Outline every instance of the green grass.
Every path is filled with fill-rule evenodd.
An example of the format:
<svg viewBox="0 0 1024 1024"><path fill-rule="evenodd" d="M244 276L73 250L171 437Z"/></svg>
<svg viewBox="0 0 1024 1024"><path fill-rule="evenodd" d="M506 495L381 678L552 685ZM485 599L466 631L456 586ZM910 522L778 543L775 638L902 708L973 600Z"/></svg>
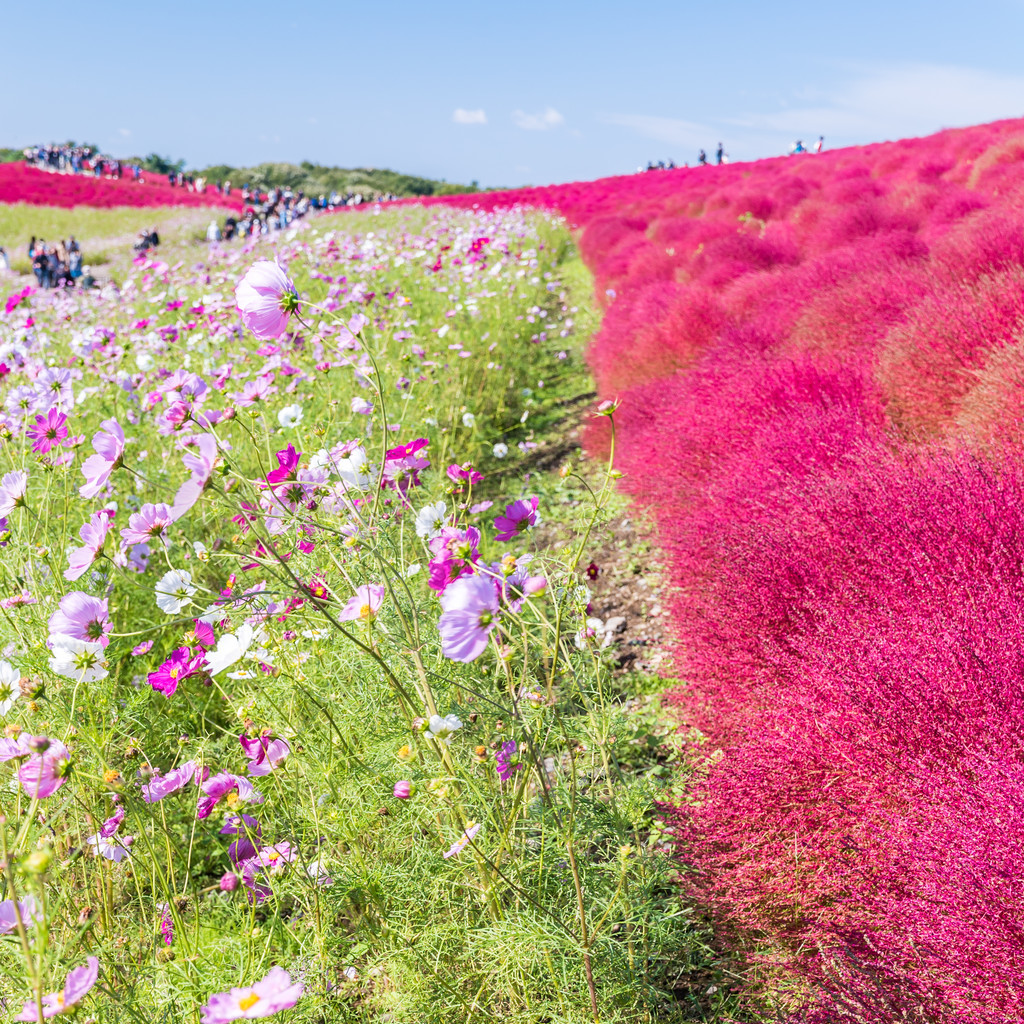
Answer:
<svg viewBox="0 0 1024 1024"><path fill-rule="evenodd" d="M0 244L5 247L11 260L12 269L23 274L31 274L31 266L27 256L28 243L33 236L54 243L74 235L83 247L84 263L92 265L109 263L119 255L131 257L131 245L139 231L157 226L162 240L168 243L181 242L202 238L212 215L208 209L195 210L178 207L139 208L119 207L109 209L49 207L18 203L0 205Z"/></svg>

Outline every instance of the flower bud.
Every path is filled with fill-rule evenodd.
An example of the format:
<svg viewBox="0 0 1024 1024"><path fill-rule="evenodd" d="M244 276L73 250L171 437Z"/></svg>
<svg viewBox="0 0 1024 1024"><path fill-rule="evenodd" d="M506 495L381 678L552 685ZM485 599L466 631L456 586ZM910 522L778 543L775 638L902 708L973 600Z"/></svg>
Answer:
<svg viewBox="0 0 1024 1024"><path fill-rule="evenodd" d="M238 876L233 872L226 872L220 880L219 885L220 890L226 892L231 892L238 888L239 882Z"/></svg>
<svg viewBox="0 0 1024 1024"><path fill-rule="evenodd" d="M408 780L401 780L395 783L393 791L394 797L398 799L408 799L412 793L412 783Z"/></svg>

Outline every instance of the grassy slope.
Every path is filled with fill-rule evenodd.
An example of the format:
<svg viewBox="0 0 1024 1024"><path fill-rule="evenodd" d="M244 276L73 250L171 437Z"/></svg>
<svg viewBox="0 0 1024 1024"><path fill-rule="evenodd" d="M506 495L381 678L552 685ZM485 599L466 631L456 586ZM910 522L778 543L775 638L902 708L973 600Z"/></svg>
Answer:
<svg viewBox="0 0 1024 1024"><path fill-rule="evenodd" d="M201 238L212 215L210 210L169 207L157 208L141 208L123 207L108 209L46 207L19 203L15 204L0 204L0 244L7 249L14 271L27 274L32 272L27 256L27 246L32 236L52 242L74 235L82 246L86 265L109 263L118 253L130 253L131 245L140 230L156 226L165 242L182 242Z"/></svg>

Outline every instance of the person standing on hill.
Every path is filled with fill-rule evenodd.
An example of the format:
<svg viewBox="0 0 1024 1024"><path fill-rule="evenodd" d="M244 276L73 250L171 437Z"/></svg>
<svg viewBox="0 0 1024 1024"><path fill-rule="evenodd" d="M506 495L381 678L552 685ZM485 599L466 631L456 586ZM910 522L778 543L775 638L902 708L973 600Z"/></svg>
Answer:
<svg viewBox="0 0 1024 1024"><path fill-rule="evenodd" d="M722 142L720 141L717 148L716 153L716 164L720 166L723 162L724 152L724 147Z"/></svg>
<svg viewBox="0 0 1024 1024"><path fill-rule="evenodd" d="M816 154L820 154L822 150L823 146L824 137L820 135L816 145L815 143L814 151Z"/></svg>
<svg viewBox="0 0 1024 1024"><path fill-rule="evenodd" d="M698 164L701 166L707 166L707 157L705 151L701 148L698 155Z"/></svg>

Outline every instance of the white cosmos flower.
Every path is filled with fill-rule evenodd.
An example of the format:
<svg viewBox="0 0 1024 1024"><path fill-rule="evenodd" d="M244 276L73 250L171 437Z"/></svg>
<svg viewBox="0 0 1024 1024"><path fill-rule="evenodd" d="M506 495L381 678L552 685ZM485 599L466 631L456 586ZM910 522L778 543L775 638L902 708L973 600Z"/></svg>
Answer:
<svg viewBox="0 0 1024 1024"><path fill-rule="evenodd" d="M493 456L497 459L502 459L506 457L508 453L508 447L505 443L499 442L494 445L493 450Z"/></svg>
<svg viewBox="0 0 1024 1024"><path fill-rule="evenodd" d="M423 569L419 563L412 563L405 570L405 575L407 578L411 578L415 576Z"/></svg>
<svg viewBox="0 0 1024 1024"><path fill-rule="evenodd" d="M225 634L220 637L215 648L206 654L206 669L213 677L238 662L248 650L253 640L254 631L252 626L246 622L238 627L234 634Z"/></svg>
<svg viewBox="0 0 1024 1024"><path fill-rule="evenodd" d="M473 428L476 422L474 413L467 412L462 415L462 422L465 427L469 428Z"/></svg>
<svg viewBox="0 0 1024 1024"><path fill-rule="evenodd" d="M303 419L303 411L301 405L297 404L293 404L282 409L278 415L278 421L281 426L285 428L292 428L298 425Z"/></svg>
<svg viewBox="0 0 1024 1024"><path fill-rule="evenodd" d="M434 715L430 717L427 733L431 737L447 744L451 742L451 735L463 726L461 721L455 714L450 714L444 717Z"/></svg>
<svg viewBox="0 0 1024 1024"><path fill-rule="evenodd" d="M343 484L349 489L365 490L370 486L372 481L370 475L364 471L367 465L367 455L364 449L360 446L354 449L348 457L336 460L333 465Z"/></svg>
<svg viewBox="0 0 1024 1024"><path fill-rule="evenodd" d="M171 570L158 581L155 588L157 606L167 614L176 614L189 604L191 596L196 593L196 589L192 584L192 577L189 572L182 570Z"/></svg>
<svg viewBox="0 0 1024 1024"><path fill-rule="evenodd" d="M20 672L16 669L6 660L0 660L0 716L7 716L20 694L19 684L20 680Z"/></svg>
<svg viewBox="0 0 1024 1024"><path fill-rule="evenodd" d="M89 682L104 678L107 674L107 663L104 657L104 649L102 643L86 641L63 635L52 635L48 642L52 647L49 667L54 673L67 678Z"/></svg>
<svg viewBox="0 0 1024 1024"><path fill-rule="evenodd" d="M434 504L426 506L418 513L415 519L415 528L417 536L429 540L439 535L444 524L447 514L447 509L445 501L440 501Z"/></svg>

